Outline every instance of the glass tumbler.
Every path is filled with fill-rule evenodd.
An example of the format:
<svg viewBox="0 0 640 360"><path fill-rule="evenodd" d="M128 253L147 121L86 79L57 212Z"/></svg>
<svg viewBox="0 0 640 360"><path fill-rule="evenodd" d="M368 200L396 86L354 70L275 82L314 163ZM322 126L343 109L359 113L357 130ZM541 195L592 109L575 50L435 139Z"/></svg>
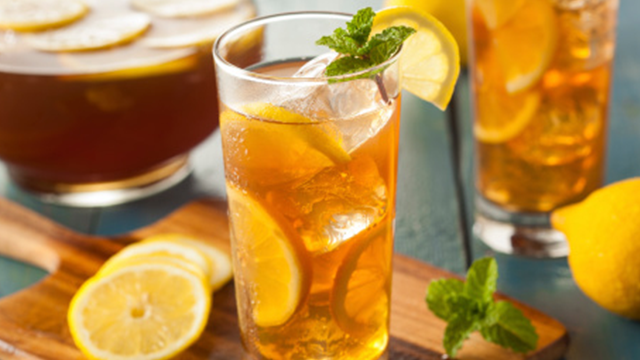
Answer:
<svg viewBox="0 0 640 360"><path fill-rule="evenodd" d="M214 47L221 113L220 119L239 321L244 346L249 357L256 359L379 359L385 353L389 337L389 320L400 103L397 55L379 66L354 74L329 78L323 75L324 68L336 56L314 42L352 18L344 13L298 12L259 18L230 29L219 38ZM257 57L245 51L244 43L258 43L262 46Z"/></svg>

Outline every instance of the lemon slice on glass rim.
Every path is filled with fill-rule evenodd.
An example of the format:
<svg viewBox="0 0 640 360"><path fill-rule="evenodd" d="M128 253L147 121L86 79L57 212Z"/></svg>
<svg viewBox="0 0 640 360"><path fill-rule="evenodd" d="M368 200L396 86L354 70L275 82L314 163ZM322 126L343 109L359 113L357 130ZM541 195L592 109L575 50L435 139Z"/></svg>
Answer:
<svg viewBox="0 0 640 360"><path fill-rule="evenodd" d="M171 358L186 348L198 339L206 324L211 306L211 297L205 279L187 269L170 262L147 259L138 263L132 263L99 277L95 277L85 282L72 299L68 313L68 323L73 340L83 353L92 359L117 360L157 360Z"/></svg>
<svg viewBox="0 0 640 360"><path fill-rule="evenodd" d="M417 9L404 6L385 8L377 12L373 22L372 34L376 34L389 27L402 25L414 28L417 32L410 36L403 44L399 60L400 73L402 88L443 110L445 109L451 99L460 69L460 57L457 43L449 31L434 17Z"/></svg>
<svg viewBox="0 0 640 360"><path fill-rule="evenodd" d="M88 6L81 0L0 0L0 28L18 31L38 31L66 25L75 21L86 15L89 10Z"/></svg>
<svg viewBox="0 0 640 360"><path fill-rule="evenodd" d="M143 34L151 24L151 20L148 15L140 13L130 13L127 14L103 18L90 22L86 22L65 28L32 35L27 39L30 46L39 50L51 52L80 51L96 50L126 43L131 41Z"/></svg>

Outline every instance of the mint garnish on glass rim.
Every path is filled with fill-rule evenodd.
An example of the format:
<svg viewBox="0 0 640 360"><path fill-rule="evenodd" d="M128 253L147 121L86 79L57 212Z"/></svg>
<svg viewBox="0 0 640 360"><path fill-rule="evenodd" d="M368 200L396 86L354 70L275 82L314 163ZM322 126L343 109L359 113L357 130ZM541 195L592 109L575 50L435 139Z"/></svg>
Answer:
<svg viewBox="0 0 640 360"><path fill-rule="evenodd" d="M538 339L535 329L528 318L518 309L508 302L504 301L494 302L493 297L498 276L497 262L492 258L483 258L474 262L468 271L466 282L456 279L442 279L431 282L428 288L426 299L428 307L435 315L448 323L443 341L446 352L452 358L472 332L479 331L486 340L517 352L524 353L535 349Z"/></svg>
<svg viewBox="0 0 640 360"><path fill-rule="evenodd" d="M394 55L399 49L402 43L411 35L416 32L413 28L405 26L396 26L390 27L369 38L372 28L375 12L370 8L365 8L358 11L347 25L346 29L340 28L335 29L332 35L324 36L318 40L315 44L327 46L342 55L327 66L325 72L326 76L338 76L358 72L383 63ZM367 76L374 76L376 72L370 72Z"/></svg>

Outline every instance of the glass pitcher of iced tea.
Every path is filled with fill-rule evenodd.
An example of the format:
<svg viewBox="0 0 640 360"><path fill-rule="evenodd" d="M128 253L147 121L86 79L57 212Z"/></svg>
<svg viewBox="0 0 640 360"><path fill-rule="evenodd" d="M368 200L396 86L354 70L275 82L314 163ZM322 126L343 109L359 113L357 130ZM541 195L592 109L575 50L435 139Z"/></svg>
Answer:
<svg viewBox="0 0 640 360"><path fill-rule="evenodd" d="M136 199L163 190L185 178L189 173L187 157L190 150L209 136L218 126L218 104L211 46L216 37L226 28L255 16L255 6L248 0L221 0L213 1L191 0L169 1L139 0L21 0L23 1L0 1L0 157L6 165L11 178L18 186L49 201L76 206L110 205Z"/></svg>

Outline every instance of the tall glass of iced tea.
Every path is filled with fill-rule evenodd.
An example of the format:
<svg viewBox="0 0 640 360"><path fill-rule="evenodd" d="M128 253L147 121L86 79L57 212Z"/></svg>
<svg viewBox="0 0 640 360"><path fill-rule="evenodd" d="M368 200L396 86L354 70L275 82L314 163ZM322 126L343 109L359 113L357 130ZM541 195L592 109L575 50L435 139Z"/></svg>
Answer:
<svg viewBox="0 0 640 360"><path fill-rule="evenodd" d="M8 0L0 2L0 157L7 166L10 176L20 187L49 201L78 206L110 205L134 199L160 191L178 182L188 174L187 157L189 151L211 134L219 125L215 78L210 49L215 39L223 30L255 15L254 5L248 0L171 0L165 1L143 0Z"/></svg>
<svg viewBox="0 0 640 360"><path fill-rule="evenodd" d="M471 73L475 120L474 126L476 157L476 215L475 232L486 243L498 251L544 257L566 255L568 250L563 235L549 228L549 212L557 207L579 201L602 184L603 179L609 98L618 0L468 0L472 41Z"/></svg>
<svg viewBox="0 0 640 360"><path fill-rule="evenodd" d="M277 15L253 20L230 30L220 37L214 48L221 107L220 125L224 157L240 327L245 348L250 357L256 359L378 359L385 353L389 336L390 287L400 103L397 56L382 64L378 75L359 78L371 70L337 78L323 77L324 68L334 57L314 42L344 24L352 17L336 13L306 12ZM261 57L247 67L237 61L246 58L243 44L257 37L263 37Z"/></svg>

